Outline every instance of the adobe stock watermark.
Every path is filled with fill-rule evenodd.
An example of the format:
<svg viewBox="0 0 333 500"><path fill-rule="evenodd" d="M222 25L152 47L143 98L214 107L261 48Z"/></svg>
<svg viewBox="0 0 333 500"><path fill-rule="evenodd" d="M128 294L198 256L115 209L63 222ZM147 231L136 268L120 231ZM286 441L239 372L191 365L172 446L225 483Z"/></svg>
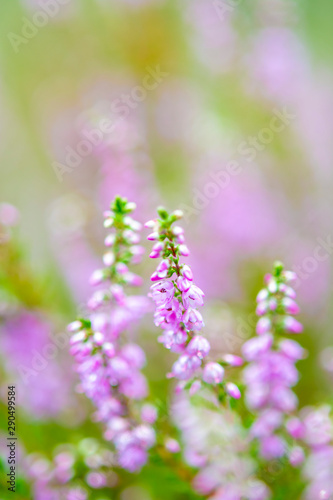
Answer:
<svg viewBox="0 0 333 500"><path fill-rule="evenodd" d="M10 32L6 35L15 53L19 52L21 46L28 44L31 39L35 38L41 28L46 26L52 18L56 17L63 5L69 4L72 0L40 0L38 4L40 8L32 15L30 19L26 17L22 17L22 25L19 35L18 33Z"/></svg>
<svg viewBox="0 0 333 500"><path fill-rule="evenodd" d="M52 166L58 180L62 183L64 174L73 172L73 170L80 166L84 158L88 157L96 147L100 145L106 137L110 135L117 136L117 133L121 135L121 122L134 110L138 107L141 102L145 100L149 92L155 90L162 81L169 76L169 73L161 69L160 65L153 67L146 67L146 74L143 78L140 85L133 87L128 93L124 93L111 101L109 108L105 110L105 117L101 118L96 127L82 130L81 134L84 138L77 143L74 147L68 145L65 149L65 157L64 162L53 161Z"/></svg>
<svg viewBox="0 0 333 500"><path fill-rule="evenodd" d="M230 160L223 169L209 172L210 181L206 182L202 188L196 188L192 189L193 195L191 206L183 203L179 208L184 212L184 218L187 222L191 215L197 215L208 206L211 200L216 198L220 193L224 189L228 186L233 177L237 176L244 171L244 162L241 160ZM259 153L263 151L272 142L276 136L286 129L297 116L292 113L285 107L281 110L275 108L267 127L263 127L255 136L248 136L245 141L240 142L236 149L238 156L250 163L254 161Z"/></svg>

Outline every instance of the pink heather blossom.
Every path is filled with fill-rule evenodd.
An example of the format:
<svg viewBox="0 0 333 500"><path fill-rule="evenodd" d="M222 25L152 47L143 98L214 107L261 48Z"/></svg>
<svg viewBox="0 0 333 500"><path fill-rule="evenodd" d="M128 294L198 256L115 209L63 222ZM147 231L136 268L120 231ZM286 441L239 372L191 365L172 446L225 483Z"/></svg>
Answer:
<svg viewBox="0 0 333 500"><path fill-rule="evenodd" d="M266 333L257 338L253 338L247 341L242 347L242 351L244 358L248 361L253 361L261 357L271 349L273 342L273 337L270 333Z"/></svg>
<svg viewBox="0 0 333 500"><path fill-rule="evenodd" d="M201 389L202 385L201 381L199 380L195 380L191 385L190 389L189 390L189 394L192 396L198 392Z"/></svg>
<svg viewBox="0 0 333 500"><path fill-rule="evenodd" d="M215 385L221 383L223 379L224 375L224 368L220 365L218 363L210 362L205 365L203 373L203 379L206 383Z"/></svg>
<svg viewBox="0 0 333 500"><path fill-rule="evenodd" d="M188 308L185 312L183 316L183 320L185 327L189 330L200 330L202 329L204 325L203 318L200 312L195 309L191 308Z"/></svg>
<svg viewBox="0 0 333 500"><path fill-rule="evenodd" d="M110 466L112 466L112 454L108 449L93 438L85 438L76 445L72 444L60 444L61 451L54 450L53 457L51 461L39 453L34 453L25 457L23 469L32 482L33 491L32 489L33 498L39 500L59 500L71 498L73 500L87 500L94 493L90 490L98 489L106 487L110 487ZM81 483L84 475L85 487L77 487Z"/></svg>
<svg viewBox="0 0 333 500"><path fill-rule="evenodd" d="M293 467L298 467L304 462L305 458L305 453L302 447L298 446L294 446L290 451L288 457L290 462Z"/></svg>
<svg viewBox="0 0 333 500"><path fill-rule="evenodd" d="M171 453L176 453L180 452L180 448L181 449L178 441L172 438L167 438L165 441L165 446L167 450Z"/></svg>
<svg viewBox="0 0 333 500"><path fill-rule="evenodd" d="M128 264L132 263L134 255L130 251L132 243L137 244L139 240L135 231L140 229L141 225L127 215L132 209L132 204L119 197L112 203L112 213L108 211L105 213L108 230L114 229L111 248L104 256L105 269L93 274L93 283L99 287L87 304L92 312L87 319L74 321L68 328L72 333L70 352L75 358L77 364L76 369L80 377L79 391L85 393L93 402L97 409L94 419L106 423L105 438L113 442L117 451L120 466L133 472L141 468L147 460L147 450L155 443L154 433L146 418L147 426L142 426L131 413L130 400L141 401L148 395L147 381L141 371L146 361L145 352L134 342L125 343L121 338L121 333L135 323L147 310L147 300L143 297L125 295L124 285L139 286L141 279L134 274L128 271ZM163 304L163 294L161 290L156 292ZM148 419L152 424L154 419L151 415Z"/></svg>
<svg viewBox="0 0 333 500"><path fill-rule="evenodd" d="M182 355L174 364L172 370L171 375L176 377L182 380L187 380L193 377L197 370L201 365L201 359L197 356Z"/></svg>
<svg viewBox="0 0 333 500"><path fill-rule="evenodd" d="M250 456L249 443L246 429L242 426L238 413L226 408L222 411L217 407L212 409L204 405L193 405L188 394L183 391L176 398L172 409L175 421L181 432L181 438L185 446L184 457L186 462L192 467L198 469L193 482L193 487L198 494L212 500L218 498L222 499L267 500L271 497L268 487L255 477L256 464ZM214 404L212 396L206 395L208 403ZM227 496L227 492L234 495L237 490L237 496Z"/></svg>
<svg viewBox="0 0 333 500"><path fill-rule="evenodd" d="M106 478L104 474L97 472L90 472L86 477L86 481L89 486L95 489L97 489L102 488L106 486Z"/></svg>
<svg viewBox="0 0 333 500"><path fill-rule="evenodd" d="M151 286L151 295L157 306L161 307L164 309L168 309L173 298L175 291L174 285L171 281L167 280L163 280Z"/></svg>
<svg viewBox="0 0 333 500"><path fill-rule="evenodd" d="M88 499L88 495L86 491L81 488L73 488L69 490L67 496L67 500L86 500Z"/></svg>
<svg viewBox="0 0 333 500"><path fill-rule="evenodd" d="M138 345L134 344L126 344L121 348L120 352L123 359L127 361L130 366L137 369L141 369L145 366L146 362L146 357L144 351Z"/></svg>
<svg viewBox="0 0 333 500"><path fill-rule="evenodd" d="M267 437L271 435L273 431L277 429L281 426L283 419L283 415L281 411L271 408L267 408L269 409L264 410L261 414L256 420L251 429L251 435L258 438Z"/></svg>
<svg viewBox="0 0 333 500"><path fill-rule="evenodd" d="M215 385L222 382L224 374L224 369L220 364L212 362L208 363L206 359L210 351L210 343L204 336L196 334L204 327L203 317L198 309L204 305L204 293L194 282L193 272L189 266L180 262L180 258L189 255L189 250L185 243L184 231L182 227L172 225L183 216L179 210L169 214L163 207L157 210L161 219L150 220L145 225L151 232L147 239L155 242L150 258L160 257L161 261L150 278L154 283L151 287L151 296L156 306L154 317L155 325L163 329L163 333L157 339L168 349L179 354L179 359L174 363L169 377L175 377L182 381L201 377L207 383ZM230 355L229 360L225 364L232 366L239 366L243 363L240 357ZM201 388L198 380L190 386L192 394ZM239 395L236 388L226 393L238 399Z"/></svg>
<svg viewBox="0 0 333 500"><path fill-rule="evenodd" d="M280 434L284 426L294 438L300 437L304 429L297 419L287 417L297 409L298 403L297 397L291 388L297 383L299 378L295 363L304 357L305 351L297 342L289 339L279 339L280 334L298 333L302 332L302 325L291 315L299 313L299 308L294 301L295 293L290 287L289 283L295 280L294 273L284 271L282 264L276 263L274 275L266 275L265 280L267 286L257 296L258 306L265 303L267 307L259 308L259 318L256 330L258 337L248 340L243 346L242 351L246 360L250 362L243 372L244 380L247 388L246 393L247 406L258 414L251 430L251 435L260 441L260 454L267 460L280 457L285 454L285 446ZM274 307L269 306L273 301Z"/></svg>
<svg viewBox="0 0 333 500"><path fill-rule="evenodd" d="M256 333L259 335L269 332L271 329L271 322L269 318L265 317L264 317L260 319L259 320L257 324L256 331Z"/></svg>
<svg viewBox="0 0 333 500"><path fill-rule="evenodd" d="M294 318L289 316L284 319L283 326L288 333L296 333L294 334L302 333L303 329L303 325Z"/></svg>
<svg viewBox="0 0 333 500"><path fill-rule="evenodd" d="M193 273L191 269L188 265L184 265L183 268L183 275L187 280L192 281L193 279Z"/></svg>
<svg viewBox="0 0 333 500"><path fill-rule="evenodd" d="M281 458L285 453L286 444L279 436L275 435L272 435L265 437L261 440L260 445L260 452L262 457L269 460L275 458Z"/></svg>
<svg viewBox="0 0 333 500"><path fill-rule="evenodd" d="M194 337L193 337L191 341L189 343L187 347L187 352L191 355L196 356L202 359L203 358L207 356L210 350L210 345L207 339L204 337L198 335Z"/></svg>
<svg viewBox="0 0 333 500"><path fill-rule="evenodd" d="M141 469L147 461L147 453L143 447L136 445L130 445L119 451L119 458L118 456L119 465L130 472L135 472Z"/></svg>
<svg viewBox="0 0 333 500"><path fill-rule="evenodd" d="M226 391L232 398L236 399L240 399L241 397L241 393L239 389L235 384L231 382L227 382L226 385Z"/></svg>
<svg viewBox="0 0 333 500"><path fill-rule="evenodd" d="M64 333L60 334L53 334L51 325L47 318L37 311L32 311L20 309L14 314L7 317L3 323L0 339L0 345L3 356L3 365L7 372L11 374L11 380L16 384L18 393L20 393L18 404L22 405L26 412L41 419L51 418L62 413L71 403L71 386L74 382L70 372L63 364L60 354L61 348L56 344L66 345L67 340Z"/></svg>
<svg viewBox="0 0 333 500"><path fill-rule="evenodd" d="M152 405L147 403L142 406L141 411L141 420L149 424L154 424L157 418L157 411L156 407Z"/></svg>
<svg viewBox="0 0 333 500"><path fill-rule="evenodd" d="M286 421L286 428L289 434L296 440L303 440L305 436L305 426L302 421L298 418L297 417L293 417Z"/></svg>
<svg viewBox="0 0 333 500"><path fill-rule="evenodd" d="M286 313L296 315L297 313L298 315L300 311L299 307L295 301L289 297L284 297L286 298L282 299L281 303L284 308L286 312Z"/></svg>
<svg viewBox="0 0 333 500"><path fill-rule="evenodd" d="M174 376L182 380L186 380L194 376L202 364L204 358L208 355L210 348L208 340L201 336L189 333L203 328L203 319L197 308L203 305L203 291L193 283L193 273L188 265L177 265L169 256L185 256L189 254L188 250L184 242L184 230L179 226L172 227L172 223L181 217L181 213L174 212L164 229L163 223L165 219L150 221L145 224L154 230L148 238L158 242L153 247L153 258L157 253L162 259L151 279L156 282L151 286L151 296L156 305L155 318L155 324L163 329L163 333L158 339L168 348L182 355L174 364L170 376ZM163 238L165 233L167 237Z"/></svg>
<svg viewBox="0 0 333 500"><path fill-rule="evenodd" d="M304 439L308 445L314 448L329 444L333 439L333 424L330 415L331 408L327 405L322 407L317 410L311 411L306 415L303 421L305 426L305 435Z"/></svg>
<svg viewBox="0 0 333 500"><path fill-rule="evenodd" d="M222 361L228 365L235 367L239 367L243 365L244 361L243 361L242 357L236 355L230 354L226 354L222 356Z"/></svg>
<svg viewBox="0 0 333 500"><path fill-rule="evenodd" d="M199 306L202 306L204 302L203 300L204 294L201 289L196 286L195 284L191 284L189 289L183 292L183 302L186 309L193 308L195 308Z"/></svg>
<svg viewBox="0 0 333 500"><path fill-rule="evenodd" d="M306 351L298 343L290 339L285 339L280 342L279 347L280 352L287 357L293 361L297 361L302 359L305 357Z"/></svg>

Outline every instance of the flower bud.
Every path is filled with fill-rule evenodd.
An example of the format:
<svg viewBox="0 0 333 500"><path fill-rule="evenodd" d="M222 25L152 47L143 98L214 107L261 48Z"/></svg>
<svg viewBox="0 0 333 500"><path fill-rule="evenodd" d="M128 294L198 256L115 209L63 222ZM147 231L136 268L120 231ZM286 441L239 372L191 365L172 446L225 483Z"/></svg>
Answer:
<svg viewBox="0 0 333 500"><path fill-rule="evenodd" d="M193 337L189 343L187 347L187 352L191 355L195 355L199 357L201 359L208 355L208 354L210 350L210 346L209 342L206 338L199 335Z"/></svg>
<svg viewBox="0 0 333 500"><path fill-rule="evenodd" d="M105 246L109 247L113 246L114 243L116 238L115 234L110 234L108 235L107 235L104 241Z"/></svg>
<svg viewBox="0 0 333 500"><path fill-rule="evenodd" d="M72 333L73 333L77 332L81 330L83 326L81 322L81 321L78 321L78 320L71 323L67 326L67 330Z"/></svg>
<svg viewBox="0 0 333 500"><path fill-rule="evenodd" d="M70 345L74 345L78 343L81 343L84 339L85 341L86 335L85 331L81 330L73 335L70 339Z"/></svg>
<svg viewBox="0 0 333 500"><path fill-rule="evenodd" d="M92 286L96 286L102 283L104 279L104 274L103 270L95 270L91 276L89 281Z"/></svg>
<svg viewBox="0 0 333 500"><path fill-rule="evenodd" d="M167 450L171 453L178 453L180 450L180 446L177 440L171 438L167 438L165 441L165 446Z"/></svg>
<svg viewBox="0 0 333 500"><path fill-rule="evenodd" d="M203 379L206 383L215 385L221 383L223 379L224 375L224 370L222 366L217 363L213 362L209 362L204 368L203 375Z"/></svg>
<svg viewBox="0 0 333 500"><path fill-rule="evenodd" d="M111 342L107 342L103 344L102 348L104 353L110 358L115 356L116 351L114 346Z"/></svg>
<svg viewBox="0 0 333 500"><path fill-rule="evenodd" d="M282 300L282 304L288 314L296 315L297 314L300 312L299 306L298 305L292 298L288 297L284 297Z"/></svg>
<svg viewBox="0 0 333 500"><path fill-rule="evenodd" d="M287 316L283 321L283 326L287 332L297 334L302 333L303 329L303 325L298 321L294 318L290 316Z"/></svg>
<svg viewBox="0 0 333 500"><path fill-rule="evenodd" d="M95 332L93 335L93 339L95 343L99 346L101 346L103 344L104 340L104 335L100 332Z"/></svg>
<svg viewBox="0 0 333 500"><path fill-rule="evenodd" d="M104 254L103 259L104 265L107 267L109 267L113 265L115 261L115 257L113 253L114 252L106 252L108 253Z"/></svg>
<svg viewBox="0 0 333 500"><path fill-rule="evenodd" d="M188 280L191 281L193 280L193 273L191 269L188 265L184 265L182 269L183 276Z"/></svg>
<svg viewBox="0 0 333 500"><path fill-rule="evenodd" d="M294 467L297 467L303 463L305 459L305 454L303 449L299 446L295 446L290 450L289 457L290 464Z"/></svg>
<svg viewBox="0 0 333 500"><path fill-rule="evenodd" d="M155 231L155 232L152 233L148 235L147 239L151 241L155 241L159 239L159 233Z"/></svg>
<svg viewBox="0 0 333 500"><path fill-rule="evenodd" d="M112 217L105 219L104 224L103 224L105 228L111 228L113 224L114 221Z"/></svg>
<svg viewBox="0 0 333 500"><path fill-rule="evenodd" d="M126 206L126 210L130 211L134 211L135 210L137 206L135 202L127 202Z"/></svg>
<svg viewBox="0 0 333 500"><path fill-rule="evenodd" d="M190 254L190 252L188 248L185 244L181 244L180 246L179 244L179 250L181 255L185 256L189 256Z"/></svg>
<svg viewBox="0 0 333 500"><path fill-rule="evenodd" d="M226 391L228 395L235 399L240 399L241 397L241 393L238 387L238 386L231 382L227 382L226 385Z"/></svg>
<svg viewBox="0 0 333 500"><path fill-rule="evenodd" d="M256 327L256 333L259 335L261 335L270 331L272 325L270 319L266 317L263 317L259 319L259 320Z"/></svg>
<svg viewBox="0 0 333 500"><path fill-rule="evenodd" d="M150 229L154 228L156 225L157 221L155 220L150 220L145 223L144 222L144 227Z"/></svg>
<svg viewBox="0 0 333 500"><path fill-rule="evenodd" d="M223 361L229 365L234 367L238 367L243 365L243 359L239 356L231 354L225 354L222 358Z"/></svg>

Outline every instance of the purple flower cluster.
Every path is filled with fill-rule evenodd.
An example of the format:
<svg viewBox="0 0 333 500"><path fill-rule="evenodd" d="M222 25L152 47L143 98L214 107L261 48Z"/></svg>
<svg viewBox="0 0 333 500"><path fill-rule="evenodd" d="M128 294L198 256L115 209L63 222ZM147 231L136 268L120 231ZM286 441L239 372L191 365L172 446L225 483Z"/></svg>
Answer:
<svg viewBox="0 0 333 500"><path fill-rule="evenodd" d="M330 500L333 495L333 424L330 416L331 406L323 406L321 408L307 412L303 420L303 440L310 449L310 454L305 464L303 471L306 479L310 483L306 491L306 500Z"/></svg>
<svg viewBox="0 0 333 500"><path fill-rule="evenodd" d="M222 413L217 405L214 409L214 402L211 395L205 394L212 407L191 404L191 400L184 391L176 396L173 408L173 414L176 424L180 428L185 450L184 455L185 461L192 467L199 469L193 480L193 486L197 493L203 497L213 500L269 500L270 492L266 484L256 477L256 462L251 458L245 429L238 414L227 407Z"/></svg>
<svg viewBox="0 0 333 500"><path fill-rule="evenodd" d="M147 450L155 443L155 434L151 425L157 417L143 407L141 418L140 411L134 402L142 400L147 396L147 382L141 371L145 363L145 354L139 346L132 342L127 341L119 334L129 328L149 307L147 299L139 296L125 296L124 286L130 284L134 286L139 285L142 279L128 270L128 264L137 262L143 250L139 243L138 231L141 225L128 215L135 207L122 198L116 198L109 211L105 214L105 227L111 230L105 241L108 250L103 259L105 267L94 272L91 281L93 285L99 287L88 302L89 313L87 319L80 319L70 324L68 328L73 334L71 338L71 353L75 358L81 381L79 390L87 395L93 402L97 409L95 416L96 421L103 421L106 425L105 438L113 442L118 452L118 461L120 466L130 471L139 470L147 461Z"/></svg>
<svg viewBox="0 0 333 500"><path fill-rule="evenodd" d="M70 371L61 361L58 356L47 357L50 345L54 353L56 348L52 335L52 325L41 312L19 308L14 315L6 315L1 327L0 346L3 357L3 366L10 375L10 380L16 384L17 390L21 395L19 401L25 411L40 419L50 418L60 414L70 407L73 378Z"/></svg>
<svg viewBox="0 0 333 500"><path fill-rule="evenodd" d="M52 461L42 454L38 453L34 453L26 456L23 464L26 474L32 480L34 497L35 500L86 500L91 497L92 491L116 486L118 478L115 473L110 473L110 468L114 467L114 454L95 439L89 438L85 438L75 445L69 444L60 444L53 451ZM82 475L86 484L82 487Z"/></svg>
<svg viewBox="0 0 333 500"><path fill-rule="evenodd" d="M191 379L202 371L202 380L209 384L220 384L224 377L224 368L218 363L204 361L210 350L210 343L206 338L195 333L204 326L203 318L198 309L204 302L204 292L193 282L193 274L190 267L179 262L181 257L189 256L189 250L185 243L184 232L182 227L172 224L182 217L182 212L177 210L169 215L163 208L158 209L160 219L150 220L144 225L153 231L147 238L154 242L150 258L162 258L151 278L154 283L151 287L151 296L156 304L155 319L155 325L162 328L163 334L159 337L159 341L172 351L181 354L173 366L169 376L184 381ZM201 384L195 383L193 391L199 388Z"/></svg>
<svg viewBox="0 0 333 500"><path fill-rule="evenodd" d="M301 333L302 325L293 317L300 311L294 299L296 294L290 284L295 278L295 273L284 271L281 263L276 263L273 275L266 275L266 287L259 292L257 299L257 308L256 312L259 317L256 330L258 336L247 341L243 346L242 350L244 358L250 363L244 370L244 380L247 387L246 401L249 408L259 414L251 429L251 435L260 441L260 455L266 459L271 459L283 456L286 450L286 444L277 431L285 425L285 416L291 414L298 406L297 398L291 388L298 382L298 372L295 366L296 362L304 357L305 351L295 340L280 338L281 334L294 334Z"/></svg>
<svg viewBox="0 0 333 500"><path fill-rule="evenodd" d="M311 408L306 408L302 409L299 416L290 418L287 422L286 426L288 433L296 440L297 445L292 448L290 452L290 460L293 466L300 466L304 461L304 466L302 472L307 484L305 495L305 500L331 500L333 493L333 423L330 415L331 407L327 405L317 409ZM308 456L305 461L306 454Z"/></svg>
<svg viewBox="0 0 333 500"><path fill-rule="evenodd" d="M178 263L180 256L189 256L189 250L185 243L184 230L179 226L172 227L172 224L182 217L182 211L176 211L170 216L161 208L159 212L161 219L151 220L146 223L145 227L152 229L152 233L148 236L148 240L155 241L150 257L153 259L162 258L156 270L151 276L151 280L155 282L151 288L151 295L156 305L155 318L155 325L163 328L163 335L159 337L159 341L167 348L180 354L179 358L174 364L170 375L182 380L190 380L199 369L210 350L210 345L207 339L200 335L194 334L194 330L200 330L204 325L203 319L197 308L203 305L204 292L193 282L193 274L190 266ZM220 383L223 378L223 369L219 364L214 365L205 369L204 380L210 383Z"/></svg>

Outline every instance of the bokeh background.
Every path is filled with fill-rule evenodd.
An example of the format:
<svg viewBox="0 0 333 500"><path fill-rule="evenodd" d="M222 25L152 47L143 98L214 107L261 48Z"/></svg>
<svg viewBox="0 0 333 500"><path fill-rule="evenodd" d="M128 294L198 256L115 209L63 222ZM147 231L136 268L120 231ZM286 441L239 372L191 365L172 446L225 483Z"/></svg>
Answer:
<svg viewBox="0 0 333 500"><path fill-rule="evenodd" d="M91 290L88 284L90 274L98 265L103 248L102 212L117 193L137 202L137 218L143 222L154 215L156 205L182 209L196 282L206 292L205 326L217 352L232 351L237 353L242 342L253 333L253 300L274 260L281 259L300 276L297 288L305 330L303 343L312 355L303 363L302 378L296 390L302 405L332 399L333 364L331 263L333 250L332 203L333 123L333 4L328 0L218 0L12 0L0 4L0 136L1 192L0 222L2 226L0 284L1 324L1 384L5 389L8 382L17 382L21 456L39 452L51 459L53 448L62 443L80 443L84 454L86 436L101 439L101 429L90 421L90 404L75 392L76 378L66 349L61 349L47 367L25 387L16 367L31 362L33 349L40 350L52 334L63 332L66 324L82 310ZM140 479L114 475L114 498L142 500L190 497L184 486L159 475L156 466L154 486L150 468ZM137 332L148 353L147 374L151 377L153 395L167 401L171 385L164 378L172 360L155 341L156 332L149 317ZM19 498L33 498L22 466ZM147 258L140 271L148 278L155 264ZM6 405L1 403L1 426L6 433ZM111 498L97 493L90 498Z"/></svg>

